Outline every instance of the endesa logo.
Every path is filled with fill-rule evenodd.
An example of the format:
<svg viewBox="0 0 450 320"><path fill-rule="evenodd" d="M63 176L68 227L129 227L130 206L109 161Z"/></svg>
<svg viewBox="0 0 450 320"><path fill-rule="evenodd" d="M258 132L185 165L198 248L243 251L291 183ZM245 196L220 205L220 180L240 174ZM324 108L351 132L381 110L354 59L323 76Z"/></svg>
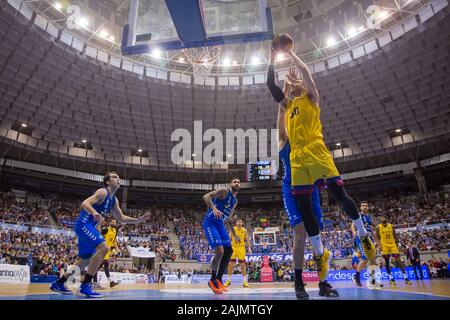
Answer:
<svg viewBox="0 0 450 320"><path fill-rule="evenodd" d="M342 272L340 271L330 271L329 275L329 279L332 280L336 281L339 280L351 280L354 273L353 271Z"/></svg>

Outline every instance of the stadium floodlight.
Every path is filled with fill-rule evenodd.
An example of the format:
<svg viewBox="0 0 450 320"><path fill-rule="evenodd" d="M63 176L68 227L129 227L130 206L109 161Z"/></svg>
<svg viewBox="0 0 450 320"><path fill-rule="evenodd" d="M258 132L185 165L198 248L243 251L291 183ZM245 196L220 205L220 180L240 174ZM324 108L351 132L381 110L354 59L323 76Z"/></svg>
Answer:
<svg viewBox="0 0 450 320"><path fill-rule="evenodd" d="M108 37L108 32L106 30L102 30L100 33L100 35L103 39L104 38Z"/></svg>
<svg viewBox="0 0 450 320"><path fill-rule="evenodd" d="M57 10L61 10L62 8L62 6L60 2L56 2L55 1L54 6Z"/></svg>
<svg viewBox="0 0 450 320"><path fill-rule="evenodd" d="M339 146L337 147L341 146L341 143L336 143L336 146Z"/></svg>
<svg viewBox="0 0 450 320"><path fill-rule="evenodd" d="M143 150L141 149L136 150L140 153L142 153Z"/></svg>
<svg viewBox="0 0 450 320"><path fill-rule="evenodd" d="M230 154L226 155L230 158L232 155Z"/></svg>
<svg viewBox="0 0 450 320"><path fill-rule="evenodd" d="M276 56L276 60L279 60L277 61L282 60L286 57L285 56L283 53L278 53Z"/></svg>
<svg viewBox="0 0 450 320"><path fill-rule="evenodd" d="M386 18L388 16L388 12L385 10L384 10L379 13L379 17L382 19Z"/></svg>
<svg viewBox="0 0 450 320"><path fill-rule="evenodd" d="M23 123L20 125L25 128L27 127L27 124Z"/></svg>
<svg viewBox="0 0 450 320"><path fill-rule="evenodd" d="M83 138L82 143L87 143L87 141L88 140L84 139Z"/></svg>
<svg viewBox="0 0 450 320"><path fill-rule="evenodd" d="M399 129L396 129L395 132L397 133L399 133L403 130Z"/></svg>
<svg viewBox="0 0 450 320"><path fill-rule="evenodd" d="M181 57L178 58L178 62L183 63L185 62L185 58L181 56Z"/></svg>
<svg viewBox="0 0 450 320"><path fill-rule="evenodd" d="M114 42L115 38L114 36L110 36L108 39L112 42Z"/></svg>
<svg viewBox="0 0 450 320"><path fill-rule="evenodd" d="M197 155L194 153L193 152L192 157L195 157Z"/></svg>

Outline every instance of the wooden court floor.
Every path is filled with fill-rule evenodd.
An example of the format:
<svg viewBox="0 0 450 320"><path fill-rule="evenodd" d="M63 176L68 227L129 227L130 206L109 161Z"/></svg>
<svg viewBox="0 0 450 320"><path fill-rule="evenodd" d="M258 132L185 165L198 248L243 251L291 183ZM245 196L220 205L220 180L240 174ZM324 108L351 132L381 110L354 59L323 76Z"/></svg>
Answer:
<svg viewBox="0 0 450 320"><path fill-rule="evenodd" d="M243 288L237 284L233 284L228 292L222 295L214 295L205 284L123 284L111 289L97 290L103 294L103 299L138 300L256 300L278 300L295 299L292 283L269 283L265 284L251 284L251 288ZM384 282L385 287L378 289L359 288L354 286L351 281L344 281L331 283L339 291L340 297L335 299L352 300L432 300L450 299L450 279L448 280L428 280L412 281L412 285L408 286L399 280L396 287L391 287L388 283ZM75 295L60 295L49 290L49 284L31 284L27 285L7 284L0 284L0 300L61 300L84 299ZM331 299L319 297L317 284L309 282L306 287L311 299Z"/></svg>

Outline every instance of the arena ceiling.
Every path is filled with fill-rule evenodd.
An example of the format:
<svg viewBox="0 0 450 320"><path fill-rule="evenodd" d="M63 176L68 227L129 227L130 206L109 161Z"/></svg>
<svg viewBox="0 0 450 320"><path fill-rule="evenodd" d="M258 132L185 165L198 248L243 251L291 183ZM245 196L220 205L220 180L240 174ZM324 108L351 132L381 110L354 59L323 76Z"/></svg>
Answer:
<svg viewBox="0 0 450 320"><path fill-rule="evenodd" d="M169 155L175 143L171 141L171 133L177 128L185 128L193 132L193 120L203 120L203 130L210 128L275 129L276 107L264 85L222 86L211 87L177 83L150 77L145 77L102 63L79 53L61 42L52 40L44 31L32 25L7 5L0 7L0 105L0 158L8 158L93 173L100 173L113 168L119 170L124 178L133 179L215 183L224 181L230 175L243 175L244 166L231 165L226 169L191 162L183 166L174 166ZM342 66L314 74L322 99L321 106L325 140L332 151L341 172L351 172L424 159L450 152L450 88L449 55L450 31L449 10L448 6L435 17L380 49Z"/></svg>
<svg viewBox="0 0 450 320"><path fill-rule="evenodd" d="M275 33L289 33L295 39L295 50L309 63L327 58L339 52L347 50L384 32L393 26L414 14L431 1L424 0L363 0L359 1L349 0L268 0L268 5L272 10ZM119 55L123 27L128 21L129 0L72 0L24 0L34 11L61 28L66 28L68 15L63 9L70 3L80 6L83 17L87 22L86 27L79 30L69 30L88 44ZM270 43L264 42L223 46L220 57L212 71L212 74L240 74L257 72L265 69L269 53ZM163 52L157 56L147 55L131 56L132 60L185 73L191 72L192 68L179 50ZM290 64L289 59L280 55L277 63L282 66ZM375 27L368 27L368 18L377 23ZM161 18L160 24L167 24L166 18ZM376 4L376 12L368 8ZM233 62L225 64L225 60Z"/></svg>

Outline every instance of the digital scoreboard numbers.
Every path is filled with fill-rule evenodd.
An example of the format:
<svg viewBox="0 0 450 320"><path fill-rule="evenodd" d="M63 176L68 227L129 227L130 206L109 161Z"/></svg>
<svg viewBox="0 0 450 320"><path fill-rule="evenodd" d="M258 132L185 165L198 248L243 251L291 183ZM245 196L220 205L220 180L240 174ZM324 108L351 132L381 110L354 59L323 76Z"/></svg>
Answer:
<svg viewBox="0 0 450 320"><path fill-rule="evenodd" d="M248 181L257 181L272 180L276 180L278 169L277 171L277 166L275 161L260 161L256 162L249 162L247 165L247 173Z"/></svg>

